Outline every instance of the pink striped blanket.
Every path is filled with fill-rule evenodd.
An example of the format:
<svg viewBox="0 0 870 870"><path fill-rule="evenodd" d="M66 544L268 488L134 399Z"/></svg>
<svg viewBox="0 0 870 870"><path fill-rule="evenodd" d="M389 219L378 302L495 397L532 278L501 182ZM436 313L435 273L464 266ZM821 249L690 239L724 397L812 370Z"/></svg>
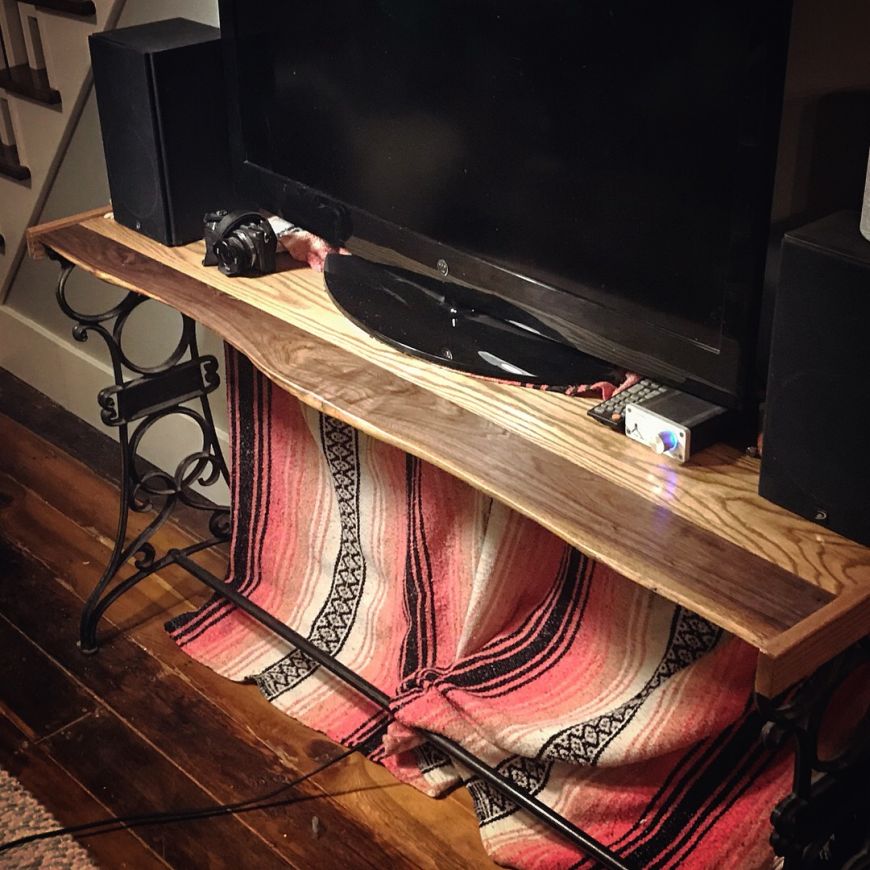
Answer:
<svg viewBox="0 0 870 870"><path fill-rule="evenodd" d="M257 373L246 359L229 351L228 373L232 431L234 528L228 582L394 698L392 721L305 657L220 599L168 625L180 648L233 680L253 680L276 707L386 765L397 777L435 796L464 778L473 796L486 848L499 864L522 868L586 868L591 862L414 736L416 725L457 740L639 868L751 868L771 866L768 814L790 787L791 759L762 748L751 696L755 657L752 649L702 618L645 590L571 548L541 527L439 470L302 405Z"/></svg>

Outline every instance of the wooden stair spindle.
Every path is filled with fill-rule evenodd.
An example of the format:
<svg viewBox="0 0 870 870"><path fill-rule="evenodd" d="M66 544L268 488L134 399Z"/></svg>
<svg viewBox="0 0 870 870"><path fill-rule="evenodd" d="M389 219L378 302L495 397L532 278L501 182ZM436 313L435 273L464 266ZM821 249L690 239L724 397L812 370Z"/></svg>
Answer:
<svg viewBox="0 0 870 870"><path fill-rule="evenodd" d="M27 54L20 14L15 0L0 0L0 47L2 47L2 63L0 63L0 72L5 72L14 67L27 63Z"/></svg>
<svg viewBox="0 0 870 870"><path fill-rule="evenodd" d="M6 72L9 68L11 63L7 53L6 42L3 31L2 22L0 22L0 73Z"/></svg>

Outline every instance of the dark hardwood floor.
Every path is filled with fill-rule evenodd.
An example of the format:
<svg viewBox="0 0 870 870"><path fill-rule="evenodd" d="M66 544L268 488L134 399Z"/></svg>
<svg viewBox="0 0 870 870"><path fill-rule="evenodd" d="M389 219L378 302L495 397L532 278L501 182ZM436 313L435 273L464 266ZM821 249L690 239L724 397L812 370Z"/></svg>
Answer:
<svg viewBox="0 0 870 870"><path fill-rule="evenodd" d="M114 529L117 496L113 447L107 439L0 370L0 649L0 761L67 826L110 815L150 812L232 802L267 792L337 756L342 748L273 709L254 687L229 682L181 654L162 629L164 621L206 595L184 572L169 570L144 582L112 607L102 630L102 651L85 657L76 648L78 611L107 559ZM492 868L480 843L473 811L464 789L436 802L397 782L385 771L355 753L295 788L291 805L234 816L151 826L81 839L102 867L245 868L364 868L371 867ZM197 533L197 518L184 517L160 531L159 548L191 542ZM217 574L223 572L224 555L211 552L202 563Z"/></svg>

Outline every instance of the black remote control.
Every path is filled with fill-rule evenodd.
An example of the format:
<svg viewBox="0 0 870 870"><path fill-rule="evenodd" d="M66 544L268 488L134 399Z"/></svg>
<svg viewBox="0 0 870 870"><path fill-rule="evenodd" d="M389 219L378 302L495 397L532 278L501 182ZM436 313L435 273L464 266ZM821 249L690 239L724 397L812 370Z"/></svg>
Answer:
<svg viewBox="0 0 870 870"><path fill-rule="evenodd" d="M669 388L648 379L643 379L637 383L589 409L586 413L598 422L620 432L624 432L624 418L625 408L629 403L641 404L666 392Z"/></svg>

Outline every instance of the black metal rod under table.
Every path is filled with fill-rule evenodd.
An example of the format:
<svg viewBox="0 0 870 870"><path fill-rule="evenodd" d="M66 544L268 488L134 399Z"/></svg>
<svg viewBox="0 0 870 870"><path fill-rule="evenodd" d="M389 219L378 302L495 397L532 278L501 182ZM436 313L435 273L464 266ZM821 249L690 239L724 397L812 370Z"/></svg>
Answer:
<svg viewBox="0 0 870 870"><path fill-rule="evenodd" d="M558 833L589 856L612 870L633 870L612 851L546 805L518 787L510 780L457 743L441 735L418 728L417 732L433 745L467 768L517 805ZM327 670L384 710L390 712L390 700L389 696L241 594L229 585L197 564L181 551L169 551L175 563L184 568L198 580L238 607L258 622L303 652Z"/></svg>

